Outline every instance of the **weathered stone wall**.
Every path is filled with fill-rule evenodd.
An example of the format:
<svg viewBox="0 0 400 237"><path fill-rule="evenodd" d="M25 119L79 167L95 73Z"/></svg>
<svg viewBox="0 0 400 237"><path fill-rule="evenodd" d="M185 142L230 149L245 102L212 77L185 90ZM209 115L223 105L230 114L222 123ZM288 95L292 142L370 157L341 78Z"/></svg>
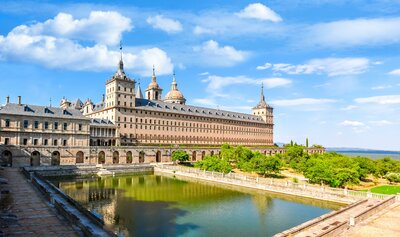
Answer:
<svg viewBox="0 0 400 237"><path fill-rule="evenodd" d="M131 146L111 147L107 146L75 147L43 146L14 146L0 145L0 164L10 165L14 167L31 166L66 165L93 165L101 163L101 158L104 153L104 164L150 163L167 162L171 162L171 154L176 150L181 149L187 152L191 161L195 161L202 160L205 155L219 155L220 148L199 147L193 148L170 148L160 147L138 146ZM286 148L250 148L253 150L257 150L266 155L283 154ZM309 153L324 153L324 149L309 148L305 151ZM132 161L128 159L131 153Z"/></svg>

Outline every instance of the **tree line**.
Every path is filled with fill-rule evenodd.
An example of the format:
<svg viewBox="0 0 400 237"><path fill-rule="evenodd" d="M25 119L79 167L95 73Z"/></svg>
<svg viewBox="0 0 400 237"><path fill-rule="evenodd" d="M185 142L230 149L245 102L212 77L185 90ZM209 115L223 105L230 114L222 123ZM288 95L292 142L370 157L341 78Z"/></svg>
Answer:
<svg viewBox="0 0 400 237"><path fill-rule="evenodd" d="M286 149L286 153L267 156L257 151L253 151L248 148L241 146L234 147L227 144L221 145L221 151L219 155L206 155L202 160L195 163L195 167L205 170L225 173L229 173L235 168L245 172L254 172L265 177L279 174L283 168L290 168L303 175L312 183L324 184L333 187L343 187L348 185L357 184L371 175L378 178L385 178L390 182L400 182L400 162L387 157L382 159L375 160L365 157L351 157L333 152L329 152L322 154L308 154L305 150L305 146L290 143L285 145ZM172 155L173 160L185 161L189 160L188 154L182 150L177 150Z"/></svg>

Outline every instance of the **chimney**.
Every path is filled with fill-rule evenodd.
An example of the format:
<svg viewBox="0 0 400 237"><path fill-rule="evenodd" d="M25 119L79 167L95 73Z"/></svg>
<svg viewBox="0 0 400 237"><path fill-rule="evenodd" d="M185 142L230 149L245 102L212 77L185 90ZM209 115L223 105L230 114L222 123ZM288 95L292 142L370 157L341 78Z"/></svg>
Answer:
<svg viewBox="0 0 400 237"><path fill-rule="evenodd" d="M106 102L105 101L105 95L103 93L102 98L102 103Z"/></svg>
<svg viewBox="0 0 400 237"><path fill-rule="evenodd" d="M6 105L9 104L9 96L6 96L6 104L5 102Z"/></svg>
<svg viewBox="0 0 400 237"><path fill-rule="evenodd" d="M18 96L18 105L21 105L21 96Z"/></svg>

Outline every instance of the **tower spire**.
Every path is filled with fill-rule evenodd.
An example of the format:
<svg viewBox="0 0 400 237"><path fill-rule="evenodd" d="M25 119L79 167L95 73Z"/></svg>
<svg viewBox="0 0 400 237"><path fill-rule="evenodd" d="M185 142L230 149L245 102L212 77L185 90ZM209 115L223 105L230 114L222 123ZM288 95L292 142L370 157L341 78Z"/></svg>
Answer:
<svg viewBox="0 0 400 237"><path fill-rule="evenodd" d="M154 64L153 65L152 79L152 82L156 82L155 68Z"/></svg>
<svg viewBox="0 0 400 237"><path fill-rule="evenodd" d="M265 102L264 89L263 83L262 81L261 90L260 102L263 101Z"/></svg>
<svg viewBox="0 0 400 237"><path fill-rule="evenodd" d="M119 47L120 51L120 55L119 68L120 71L123 72L123 55L122 48L123 50L122 45L122 41L120 41L120 49Z"/></svg>

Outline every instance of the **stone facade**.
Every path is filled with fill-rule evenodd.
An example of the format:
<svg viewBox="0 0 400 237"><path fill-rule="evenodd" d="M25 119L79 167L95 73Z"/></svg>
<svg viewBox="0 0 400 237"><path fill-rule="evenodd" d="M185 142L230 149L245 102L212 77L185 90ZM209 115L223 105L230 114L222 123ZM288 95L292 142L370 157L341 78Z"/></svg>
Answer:
<svg viewBox="0 0 400 237"><path fill-rule="evenodd" d="M31 165L98 164L157 162L171 161L171 152L179 146L184 147L194 161L201 159L207 154L217 154L218 148L207 148L191 149L185 147L218 147L222 144L241 145L249 147L273 147L273 108L266 103L262 86L260 101L252 110L252 114L247 114L188 105L184 96L178 89L175 74L171 84L171 89L162 101L162 88L158 85L154 67L151 81L145 92L145 99L139 85L136 90L136 81L128 77L124 70L124 65L121 57L117 70L111 78L106 81L104 94L100 103L94 103L89 99L84 102L78 99L72 103L63 97L59 107L28 105L21 103L21 97L16 104L10 103L7 96L5 106L0 106L0 158L3 163L11 163L16 166ZM283 150L274 148L266 149L256 148L266 155L271 155ZM156 148L158 147L175 147L173 148Z"/></svg>
<svg viewBox="0 0 400 237"><path fill-rule="evenodd" d="M24 166L55 165L85 165L108 164L154 163L165 162L171 162L171 154L176 150L181 149L187 152L191 161L195 161L202 160L205 155L218 155L220 151L219 147L211 148L179 148L140 146L111 147L103 146L69 147L43 146L24 146L0 145L0 160L3 164L7 164L18 167ZM286 148L252 148L252 150L256 150L266 155L283 154ZM325 149L307 148L305 151L310 154L315 153L323 153Z"/></svg>

